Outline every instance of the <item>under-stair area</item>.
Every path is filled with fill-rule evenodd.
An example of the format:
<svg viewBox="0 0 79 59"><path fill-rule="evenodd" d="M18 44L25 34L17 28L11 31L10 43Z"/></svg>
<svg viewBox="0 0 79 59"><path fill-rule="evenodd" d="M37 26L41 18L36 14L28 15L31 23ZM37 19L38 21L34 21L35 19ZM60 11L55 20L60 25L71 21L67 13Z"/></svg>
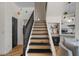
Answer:
<svg viewBox="0 0 79 59"><path fill-rule="evenodd" d="M29 56L51 56L52 54L50 47L50 45L49 41L47 28L46 23L43 19L42 21L35 21L32 28L31 36L30 37L30 41L27 54Z"/></svg>

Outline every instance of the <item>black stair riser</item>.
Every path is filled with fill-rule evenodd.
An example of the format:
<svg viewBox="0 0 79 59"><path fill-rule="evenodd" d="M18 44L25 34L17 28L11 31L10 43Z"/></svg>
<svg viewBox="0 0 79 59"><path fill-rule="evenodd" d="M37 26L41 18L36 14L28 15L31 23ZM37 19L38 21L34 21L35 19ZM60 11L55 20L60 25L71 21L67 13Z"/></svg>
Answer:
<svg viewBox="0 0 79 59"><path fill-rule="evenodd" d="M31 31L47 31L47 29L39 30L41 29L34 29Z"/></svg>
<svg viewBox="0 0 79 59"><path fill-rule="evenodd" d="M49 49L29 49L28 53L51 53L51 50Z"/></svg>
<svg viewBox="0 0 79 59"><path fill-rule="evenodd" d="M35 26L35 27L32 28L48 28L46 27L42 27Z"/></svg>
<svg viewBox="0 0 79 59"><path fill-rule="evenodd" d="M30 43L30 45L49 45L49 43Z"/></svg>
<svg viewBox="0 0 79 59"><path fill-rule="evenodd" d="M38 25L42 26L42 25L46 26L46 24L44 23L40 23L42 24L36 23L38 24L34 24L34 26Z"/></svg>
<svg viewBox="0 0 79 59"><path fill-rule="evenodd" d="M31 39L50 39L47 37L41 38L43 37L36 38L38 37L34 38L36 37L31 37Z"/></svg>
<svg viewBox="0 0 79 59"><path fill-rule="evenodd" d="M33 38L38 39L49 38L47 37L32 37L31 40Z"/></svg>
<svg viewBox="0 0 79 59"><path fill-rule="evenodd" d="M31 34L34 35L49 35L46 33L41 34L35 33Z"/></svg>
<svg viewBox="0 0 79 59"><path fill-rule="evenodd" d="M34 24L34 26L47 26L44 24Z"/></svg>
<svg viewBox="0 0 79 59"><path fill-rule="evenodd" d="M45 22L34 22L35 24L38 23L47 23Z"/></svg>
<svg viewBox="0 0 79 59"><path fill-rule="evenodd" d="M34 38L36 39L30 39L33 40L50 40L48 39L41 39L43 38L38 39Z"/></svg>
<svg viewBox="0 0 79 59"><path fill-rule="evenodd" d="M40 23L42 24L38 23L33 25L47 25L44 23Z"/></svg>
<svg viewBox="0 0 79 59"><path fill-rule="evenodd" d="M39 29L39 27L33 27L31 28L38 29ZM47 27L41 27L40 30L42 28L47 29Z"/></svg>

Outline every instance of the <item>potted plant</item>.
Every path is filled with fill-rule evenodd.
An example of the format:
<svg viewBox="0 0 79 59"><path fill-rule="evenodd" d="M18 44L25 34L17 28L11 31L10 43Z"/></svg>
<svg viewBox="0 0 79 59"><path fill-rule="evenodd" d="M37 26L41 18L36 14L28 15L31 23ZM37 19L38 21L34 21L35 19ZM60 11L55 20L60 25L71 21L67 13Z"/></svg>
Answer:
<svg viewBox="0 0 79 59"><path fill-rule="evenodd" d="M69 12L64 12L64 15L67 15L68 13Z"/></svg>
<svg viewBox="0 0 79 59"><path fill-rule="evenodd" d="M64 12L64 18L65 20L67 13L68 15L68 12Z"/></svg>

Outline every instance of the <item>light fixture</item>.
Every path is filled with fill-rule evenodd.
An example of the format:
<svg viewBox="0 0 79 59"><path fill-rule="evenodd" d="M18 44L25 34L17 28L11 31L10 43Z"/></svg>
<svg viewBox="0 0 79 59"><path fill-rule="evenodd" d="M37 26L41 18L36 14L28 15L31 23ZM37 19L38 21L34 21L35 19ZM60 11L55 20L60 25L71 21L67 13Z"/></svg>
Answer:
<svg viewBox="0 0 79 59"><path fill-rule="evenodd" d="M38 17L38 22L40 20Z"/></svg>
<svg viewBox="0 0 79 59"><path fill-rule="evenodd" d="M64 20L67 22L72 22L72 19L70 18L65 18Z"/></svg>
<svg viewBox="0 0 79 59"><path fill-rule="evenodd" d="M66 21L71 22L72 22L72 19L70 18Z"/></svg>
<svg viewBox="0 0 79 59"><path fill-rule="evenodd" d="M73 20L70 19L66 21L70 22Z"/></svg>

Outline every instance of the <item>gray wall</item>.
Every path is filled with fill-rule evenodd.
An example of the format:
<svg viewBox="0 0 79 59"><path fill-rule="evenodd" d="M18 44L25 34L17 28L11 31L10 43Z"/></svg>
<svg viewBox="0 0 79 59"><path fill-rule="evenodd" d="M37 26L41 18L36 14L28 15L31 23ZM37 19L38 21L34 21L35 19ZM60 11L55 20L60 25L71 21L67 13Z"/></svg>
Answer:
<svg viewBox="0 0 79 59"><path fill-rule="evenodd" d="M4 17L5 13L4 10L5 12L4 8L5 10L4 5L5 7L4 3L0 3L0 53L4 52L5 50L5 41L4 43L5 39L5 34L4 30L5 32L4 28L5 28L4 26L5 24L4 25L5 21L4 23L5 19L5 15Z"/></svg>
<svg viewBox="0 0 79 59"><path fill-rule="evenodd" d="M75 25L76 23L75 29L76 27L75 32L76 34L75 35L78 40L79 38L79 2L77 2L76 5L76 18Z"/></svg>
<svg viewBox="0 0 79 59"><path fill-rule="evenodd" d="M35 2L35 19L36 21L39 17L40 20L45 20L46 16L46 8L45 7L46 3L44 2Z"/></svg>
<svg viewBox="0 0 79 59"><path fill-rule="evenodd" d="M12 3L8 3L6 2L7 3L2 2L0 2L0 54L5 54L9 52L12 48L12 16L16 16L15 13L16 15L17 7L15 6L16 5Z"/></svg>

